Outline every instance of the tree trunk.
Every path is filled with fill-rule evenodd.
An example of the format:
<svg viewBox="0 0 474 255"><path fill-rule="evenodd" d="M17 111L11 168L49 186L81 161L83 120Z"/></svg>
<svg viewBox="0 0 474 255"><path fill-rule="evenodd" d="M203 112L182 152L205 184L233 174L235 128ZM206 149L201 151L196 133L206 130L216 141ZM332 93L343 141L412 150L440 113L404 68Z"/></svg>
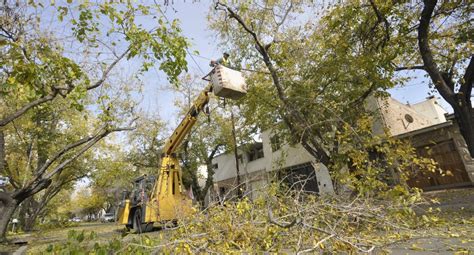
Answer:
<svg viewBox="0 0 474 255"><path fill-rule="evenodd" d="M0 174L4 174L5 171L7 166L5 150L5 140L4 131L2 130L0 130Z"/></svg>
<svg viewBox="0 0 474 255"><path fill-rule="evenodd" d="M24 224L23 229L25 232L29 232L33 230L34 226L35 226L36 220L39 214L38 210L35 210L32 214L31 213L27 219L26 217Z"/></svg>
<svg viewBox="0 0 474 255"><path fill-rule="evenodd" d="M33 202L34 197L28 197L20 204L18 209L19 226L25 231L30 231L28 223L29 219L30 218L32 213L36 208L35 209L35 205Z"/></svg>
<svg viewBox="0 0 474 255"><path fill-rule="evenodd" d="M465 97L462 95L457 94L456 99L457 103L452 105L454 112L455 118L459 126L460 132L464 139L467 145L470 154L473 159L474 157L474 119L473 115L471 102L466 102Z"/></svg>
<svg viewBox="0 0 474 255"><path fill-rule="evenodd" d="M206 196L210 195L208 198L209 198L208 202L211 202L212 198L212 190L210 190L214 183L213 177L214 173L214 171L212 163L212 159L206 162L207 172L207 177L206 181L205 186L202 191L203 196L202 201L202 206L204 207L208 206L206 204Z"/></svg>
<svg viewBox="0 0 474 255"><path fill-rule="evenodd" d="M189 163L190 159L188 148L189 144L189 140L185 140L182 145L184 154L181 158L182 164L183 162L183 167L189 171L186 172L188 172L191 178L190 188L192 188L196 199L200 202L201 194L201 189L198 183L198 179L197 174L198 169L192 169L190 162Z"/></svg>
<svg viewBox="0 0 474 255"><path fill-rule="evenodd" d="M2 243L7 242L6 235L8 228L10 219L11 219L20 202L12 198L10 193L4 192L0 192L0 243Z"/></svg>
<svg viewBox="0 0 474 255"><path fill-rule="evenodd" d="M239 162L238 153L237 143L236 134L235 123L233 111L231 108L231 114L232 130L232 134L234 146L234 153L236 166L236 170L237 190L237 196L238 198L242 198L243 194L242 195L242 190L240 176Z"/></svg>
<svg viewBox="0 0 474 255"><path fill-rule="evenodd" d="M418 42L420 54L423 60L424 68L429 75L435 87L441 95L453 108L456 120L458 122L461 133L464 138L472 158L474 155L474 119L472 115L471 93L474 81L474 55L472 55L463 77L463 81L460 85L459 91L456 94L454 83L452 76L443 74L436 63L429 45L429 33L432 15L438 2L437 0L424 0L424 4L418 29Z"/></svg>

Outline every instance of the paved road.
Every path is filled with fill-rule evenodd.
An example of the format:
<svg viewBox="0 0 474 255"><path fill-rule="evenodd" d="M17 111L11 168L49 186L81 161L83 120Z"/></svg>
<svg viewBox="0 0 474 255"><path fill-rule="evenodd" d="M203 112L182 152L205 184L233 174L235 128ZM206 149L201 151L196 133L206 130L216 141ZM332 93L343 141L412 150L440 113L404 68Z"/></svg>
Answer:
<svg viewBox="0 0 474 255"><path fill-rule="evenodd" d="M455 226L448 227L442 224L441 227L422 229L415 231L415 236L403 242L393 244L389 246L391 253L397 255L407 254L420 255L443 254L474 254L474 188L466 188L464 189L433 191L424 193L424 198L438 200L440 203L432 202L422 207L421 210L427 210L431 207L434 210L440 209L444 220L448 221Z"/></svg>

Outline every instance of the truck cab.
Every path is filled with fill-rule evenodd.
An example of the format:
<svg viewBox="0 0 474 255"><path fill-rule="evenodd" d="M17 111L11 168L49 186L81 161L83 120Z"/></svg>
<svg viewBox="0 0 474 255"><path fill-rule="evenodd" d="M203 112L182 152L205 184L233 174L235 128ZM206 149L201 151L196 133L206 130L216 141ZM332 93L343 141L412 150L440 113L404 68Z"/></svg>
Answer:
<svg viewBox="0 0 474 255"><path fill-rule="evenodd" d="M130 195L131 205L133 207L140 205L144 203L148 202L152 194L154 185L156 181L156 177L154 176L149 176L145 175L135 179L133 183L133 188Z"/></svg>

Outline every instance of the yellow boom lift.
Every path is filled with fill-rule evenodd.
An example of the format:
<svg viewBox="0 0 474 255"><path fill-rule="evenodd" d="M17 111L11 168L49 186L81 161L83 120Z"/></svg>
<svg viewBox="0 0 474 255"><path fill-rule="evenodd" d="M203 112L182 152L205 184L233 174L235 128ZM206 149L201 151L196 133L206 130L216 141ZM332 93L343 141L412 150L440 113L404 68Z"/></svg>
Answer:
<svg viewBox="0 0 474 255"><path fill-rule="evenodd" d="M221 65L217 65L210 74L203 78L211 82L198 96L195 100L182 121L167 140L163 149L161 164L158 180L153 176L143 176L136 179L134 183L134 188L127 198L127 194L119 209L119 223L124 225L129 229L133 229L139 233L152 230L155 222L163 223L176 221L181 218L189 215L192 207L192 201L185 192L182 181L182 173L176 153L179 147L197 120L198 115L202 112L209 101L209 93L213 92L217 96L232 99L237 99L246 94L246 84L240 72L225 67ZM210 80L205 78L211 76Z"/></svg>

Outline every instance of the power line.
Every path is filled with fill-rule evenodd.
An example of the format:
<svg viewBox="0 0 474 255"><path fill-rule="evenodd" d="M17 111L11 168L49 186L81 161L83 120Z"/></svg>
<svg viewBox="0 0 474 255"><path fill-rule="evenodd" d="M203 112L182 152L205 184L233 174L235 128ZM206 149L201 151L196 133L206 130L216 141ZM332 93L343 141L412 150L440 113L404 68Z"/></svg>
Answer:
<svg viewBox="0 0 474 255"><path fill-rule="evenodd" d="M404 85L397 87L396 87L391 88L397 90L401 89L404 89L410 87L412 87L422 85L426 85L423 83L418 83L416 84Z"/></svg>
<svg viewBox="0 0 474 255"><path fill-rule="evenodd" d="M190 55L194 56L207 60L212 60L212 59L199 55L190 53Z"/></svg>
<svg viewBox="0 0 474 255"><path fill-rule="evenodd" d="M190 53L187 47L186 48L186 52L188 53L195 64L199 69L202 73L204 76L205 74L205 73L195 59L194 60L193 54Z"/></svg>

